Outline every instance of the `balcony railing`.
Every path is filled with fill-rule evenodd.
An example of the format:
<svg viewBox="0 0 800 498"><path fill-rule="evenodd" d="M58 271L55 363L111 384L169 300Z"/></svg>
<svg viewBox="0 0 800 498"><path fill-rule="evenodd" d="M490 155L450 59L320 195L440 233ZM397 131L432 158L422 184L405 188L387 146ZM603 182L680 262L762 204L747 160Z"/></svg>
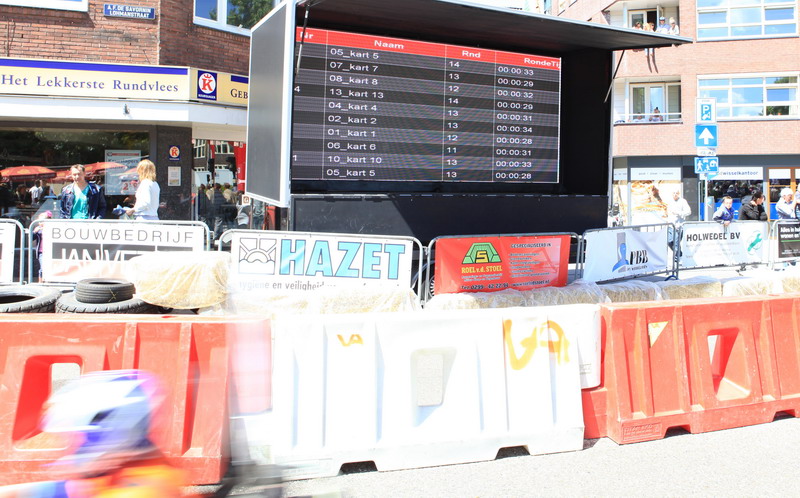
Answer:
<svg viewBox="0 0 800 498"><path fill-rule="evenodd" d="M681 112L675 112L673 113L644 113L622 114L617 115L617 118L614 124L623 124L627 123L634 124L654 124L671 122L673 123L681 121Z"/></svg>

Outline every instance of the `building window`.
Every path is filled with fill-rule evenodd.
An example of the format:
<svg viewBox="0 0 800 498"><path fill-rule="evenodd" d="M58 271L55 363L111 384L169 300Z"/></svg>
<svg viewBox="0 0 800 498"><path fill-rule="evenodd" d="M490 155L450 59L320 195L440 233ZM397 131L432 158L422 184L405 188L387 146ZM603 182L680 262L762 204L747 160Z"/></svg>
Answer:
<svg viewBox="0 0 800 498"><path fill-rule="evenodd" d="M630 102L629 113L625 122L640 123L650 123L673 122L681 120L681 106L680 83L650 83L646 84L630 84Z"/></svg>
<svg viewBox="0 0 800 498"><path fill-rule="evenodd" d="M714 40L734 38L753 38L791 36L797 35L797 5L796 0L789 1L785 0L698 0L697 5L698 25L697 40Z"/></svg>
<svg viewBox="0 0 800 498"><path fill-rule="evenodd" d="M716 76L700 78L698 82L699 98L715 98L717 105L717 117L723 119L770 119L785 116L800 117L798 73L787 75L721 77Z"/></svg>
<svg viewBox="0 0 800 498"><path fill-rule="evenodd" d="M215 154L232 154L233 152L230 142L224 141L218 141L214 143L215 150Z"/></svg>
<svg viewBox="0 0 800 498"><path fill-rule="evenodd" d="M201 25L242 34L249 34L250 29L266 15L272 8L273 0L194 0L194 23ZM225 13L221 17L220 12Z"/></svg>
<svg viewBox="0 0 800 498"><path fill-rule="evenodd" d="M8 5L30 7L65 10L88 12L88 0L0 0L0 5Z"/></svg>
<svg viewBox="0 0 800 498"><path fill-rule="evenodd" d="M197 159L201 158L205 158L207 154L207 141L204 139L195 139L193 148L194 150L194 158Z"/></svg>

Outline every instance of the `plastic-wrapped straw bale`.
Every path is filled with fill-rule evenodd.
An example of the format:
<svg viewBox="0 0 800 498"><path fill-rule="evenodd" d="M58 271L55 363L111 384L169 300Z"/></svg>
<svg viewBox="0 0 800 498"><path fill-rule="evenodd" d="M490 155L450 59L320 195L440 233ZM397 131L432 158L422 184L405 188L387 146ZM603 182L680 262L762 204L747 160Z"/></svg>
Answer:
<svg viewBox="0 0 800 498"><path fill-rule="evenodd" d="M352 288L332 289L325 291L315 291L318 304L318 313L325 314L357 313L378 312L401 312L416 311L420 309L416 299L416 295L410 287L390 288L381 289L364 287L365 288Z"/></svg>
<svg viewBox="0 0 800 498"><path fill-rule="evenodd" d="M599 304L607 301L606 295L595 282L589 282L577 281L563 287L544 287L530 290L522 292L526 298L527 306L542 306L559 305L582 304Z"/></svg>
<svg viewBox="0 0 800 498"><path fill-rule="evenodd" d="M523 293L514 289L505 289L505 290L494 292L489 292L442 294L433 296L426 304L425 308L429 310L475 309L479 308L484 309L522 307L526 306L526 299Z"/></svg>
<svg viewBox="0 0 800 498"><path fill-rule="evenodd" d="M419 309L414 292L409 288L391 288L387 289L367 288L344 288L324 290L320 289L309 292L278 292L266 290L230 292L224 307L224 314L252 315L265 316L272 318L285 315L307 315L382 312L394 312L415 311Z"/></svg>
<svg viewBox="0 0 800 498"><path fill-rule="evenodd" d="M621 282L609 283L600 285L601 290L605 293L610 302L616 303L661 300L662 296L660 287L653 282L638 280L630 280Z"/></svg>
<svg viewBox="0 0 800 498"><path fill-rule="evenodd" d="M444 294L439 294L435 295L428 300L425 305L425 310L432 310L436 311L447 310L479 309L480 305L474 293L448 293Z"/></svg>
<svg viewBox="0 0 800 498"><path fill-rule="evenodd" d="M800 271L797 267L793 266L784 271L778 273L777 277L781 279L783 289L785 293L800 293Z"/></svg>
<svg viewBox="0 0 800 498"><path fill-rule="evenodd" d="M135 257L125 263L123 270L126 279L132 282L136 289L136 296L148 303L158 306L179 309L192 309L212 306L223 302L226 297L231 254L224 252L187 252L183 251L169 252L164 251L146 254Z"/></svg>
<svg viewBox="0 0 800 498"><path fill-rule="evenodd" d="M722 284L719 279L709 276L696 276L691 278L683 280L670 280L655 282L660 287L663 299L689 299L694 298L717 297L722 296Z"/></svg>
<svg viewBox="0 0 800 498"><path fill-rule="evenodd" d="M760 273L749 276L744 276L721 279L722 285L722 295L727 297L730 296L754 296L772 294L783 294L783 285L780 276L766 273Z"/></svg>

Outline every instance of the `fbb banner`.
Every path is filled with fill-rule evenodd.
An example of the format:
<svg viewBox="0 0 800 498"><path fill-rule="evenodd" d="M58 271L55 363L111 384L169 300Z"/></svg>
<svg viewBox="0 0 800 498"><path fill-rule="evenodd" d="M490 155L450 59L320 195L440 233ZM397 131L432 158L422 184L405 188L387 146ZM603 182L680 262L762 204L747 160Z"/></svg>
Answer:
<svg viewBox="0 0 800 498"><path fill-rule="evenodd" d="M668 232L665 225L664 228L656 231L644 232L629 229L592 231L585 234L586 249L583 279L592 282L597 282L628 278L636 276L663 272L667 271L668 239Z"/></svg>
<svg viewBox="0 0 800 498"><path fill-rule="evenodd" d="M202 225L180 224L139 223L133 221L63 220L48 220L42 222L43 246L42 275L45 282L76 282L85 278L123 278L123 262L141 254L159 251L203 251L205 247L205 229Z"/></svg>
<svg viewBox="0 0 800 498"><path fill-rule="evenodd" d="M4 222L0 221L0 282L8 283L13 282L14 268L14 253L16 245L16 237L19 230L16 223L10 221Z"/></svg>
<svg viewBox="0 0 800 498"><path fill-rule="evenodd" d="M800 223L793 221L781 221L776 225L777 229L777 247L778 252L777 256L777 260L783 260L794 259L800 256Z"/></svg>
<svg viewBox="0 0 800 498"><path fill-rule="evenodd" d="M231 250L234 264L228 279L231 285L241 290L268 289L279 291L312 291L321 287L329 288L348 287L408 287L411 282L413 262L414 238L391 238L292 232L256 231L236 231L232 233Z"/></svg>
<svg viewBox="0 0 800 498"><path fill-rule="evenodd" d="M766 222L739 222L735 221L726 227L716 222L696 223L684 223L681 244L680 264L682 268L703 267L762 263L766 262L767 232L768 227Z"/></svg>
<svg viewBox="0 0 800 498"><path fill-rule="evenodd" d="M569 245L570 235L549 235L547 236L505 236L458 238L440 238L436 242L434 293L492 292L510 288L518 290L527 290L540 287L566 285L568 273Z"/></svg>

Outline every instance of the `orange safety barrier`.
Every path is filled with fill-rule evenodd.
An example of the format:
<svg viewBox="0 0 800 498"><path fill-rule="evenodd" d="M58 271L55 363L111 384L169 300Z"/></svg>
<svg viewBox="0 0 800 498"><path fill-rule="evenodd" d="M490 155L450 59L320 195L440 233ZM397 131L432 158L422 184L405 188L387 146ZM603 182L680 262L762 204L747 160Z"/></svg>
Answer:
<svg viewBox="0 0 800 498"><path fill-rule="evenodd" d="M680 427L692 433L706 432L773 421L777 412L786 412L796 416L800 407L800 324L797 312L800 308L800 296L755 297L751 296L721 300L717 298L676 301L603 305L601 309L601 325L603 336L603 377L601 386L583 392L586 437L601 437L605 435L622 444L663 438L669 428Z"/></svg>
<svg viewBox="0 0 800 498"><path fill-rule="evenodd" d="M82 373L101 370L139 369L151 372L159 378L166 396L152 433L153 440L172 463L186 471L191 484L206 484L220 482L226 466L227 450L229 364L228 344L239 336L252 338L269 333L268 321L257 319L213 318L186 316L104 315L11 315L0 317L0 386L0 412L7 415L0 419L0 486L52 478L46 464L64 455L63 444L51 434L41 433L38 428L44 403L52 391L54 365L77 364ZM269 378L260 394L269 396ZM258 390L249 384L246 388L251 395ZM269 344L269 340L262 339L261 344ZM269 366L269 355L263 360Z"/></svg>

